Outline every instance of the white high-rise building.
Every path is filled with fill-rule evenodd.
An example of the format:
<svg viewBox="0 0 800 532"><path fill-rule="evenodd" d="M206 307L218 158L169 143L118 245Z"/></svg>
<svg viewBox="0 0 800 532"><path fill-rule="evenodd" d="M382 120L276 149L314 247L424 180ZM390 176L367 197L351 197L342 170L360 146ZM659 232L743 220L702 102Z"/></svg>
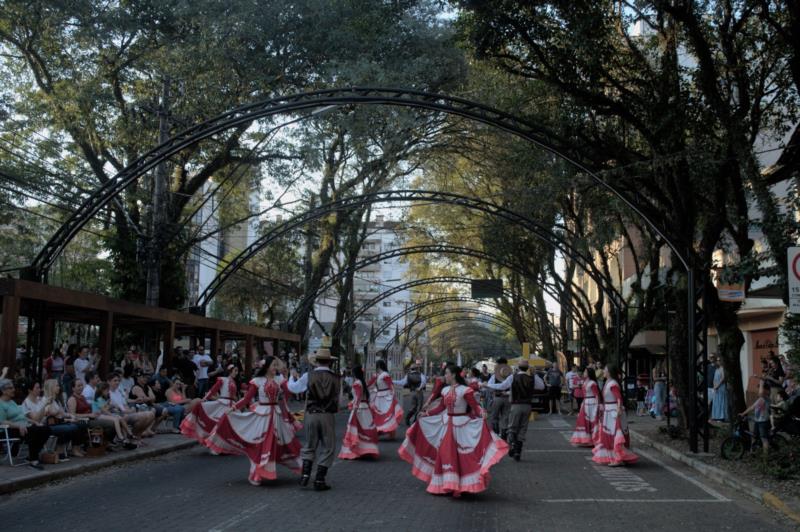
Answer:
<svg viewBox="0 0 800 532"><path fill-rule="evenodd" d="M378 261L360 269L355 273L353 290L355 311L374 298L407 282L406 274L408 265L401 256ZM379 330L384 323L405 310L410 303L411 295L410 290L402 290L367 308L356 324L354 342L356 350L363 352L364 346L368 341L371 330ZM399 222L387 220L382 216L378 216L368 224L368 233L359 255L360 260L402 247L403 237L399 229ZM333 290L316 300L314 310L317 318L329 331L335 321L338 294ZM321 330L312 324L309 337L309 349L314 350L319 346L321 339ZM395 330L393 326L378 336L375 343L377 349L383 348L393 337ZM402 329L404 324L401 319L398 326Z"/></svg>

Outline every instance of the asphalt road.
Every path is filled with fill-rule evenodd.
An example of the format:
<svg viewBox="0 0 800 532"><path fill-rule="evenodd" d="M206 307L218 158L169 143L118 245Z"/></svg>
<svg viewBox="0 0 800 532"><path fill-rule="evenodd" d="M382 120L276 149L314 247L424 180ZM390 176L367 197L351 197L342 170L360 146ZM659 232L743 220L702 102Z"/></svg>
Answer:
<svg viewBox="0 0 800 532"><path fill-rule="evenodd" d="M4 531L60 530L100 531L191 530L369 531L487 530L684 531L739 530L743 531L794 530L787 521L775 513L727 489L697 476L693 471L652 451L641 452L642 460L634 466L618 469L596 466L589 460L590 451L572 448L567 441L575 417L546 416L531 424L523 460L517 464L507 457L492 470L491 488L480 494L455 498L426 494L424 484L411 476L410 467L395 454L400 441L381 443L381 457L374 461L337 461L329 474L332 491L317 492L298 489L296 475L279 468L279 480L257 488L247 483L247 461L240 457L213 456L199 448L109 469L0 498L0 522ZM341 414L339 436L345 419Z"/></svg>

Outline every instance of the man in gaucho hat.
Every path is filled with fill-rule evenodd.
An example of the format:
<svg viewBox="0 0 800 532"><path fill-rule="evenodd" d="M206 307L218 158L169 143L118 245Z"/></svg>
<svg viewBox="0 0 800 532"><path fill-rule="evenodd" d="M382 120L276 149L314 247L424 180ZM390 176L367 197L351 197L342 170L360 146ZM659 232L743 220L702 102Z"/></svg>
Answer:
<svg viewBox="0 0 800 532"><path fill-rule="evenodd" d="M507 390L494 390L494 397L491 408L490 417L490 422L493 430L505 440L507 437L507 431L510 408L509 391ZM490 379L489 383L502 383L512 374L512 370L505 357L499 357L497 361L494 372L494 376Z"/></svg>
<svg viewBox="0 0 800 532"><path fill-rule="evenodd" d="M335 415L338 410L340 390L340 379L331 369L331 364L335 359L326 347L317 351L313 361L316 366L313 370L298 377L298 372L294 369L288 384L289 391L296 394L307 392L305 415L306 443L301 451L302 467L301 486L306 487L309 482L318 447L320 448L319 459L313 486L316 491L323 491L331 488L325 481L326 474L333 462L336 442L335 431Z"/></svg>

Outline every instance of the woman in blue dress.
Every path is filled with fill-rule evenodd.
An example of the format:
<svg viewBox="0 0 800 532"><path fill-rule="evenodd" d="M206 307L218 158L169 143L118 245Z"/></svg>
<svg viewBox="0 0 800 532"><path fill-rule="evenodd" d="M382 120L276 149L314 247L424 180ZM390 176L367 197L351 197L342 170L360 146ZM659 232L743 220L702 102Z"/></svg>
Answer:
<svg viewBox="0 0 800 532"><path fill-rule="evenodd" d="M726 378L726 374L721 362L721 358L717 356L716 363L717 369L714 376L713 386L714 392L711 415L711 419L717 421L728 421L728 395Z"/></svg>

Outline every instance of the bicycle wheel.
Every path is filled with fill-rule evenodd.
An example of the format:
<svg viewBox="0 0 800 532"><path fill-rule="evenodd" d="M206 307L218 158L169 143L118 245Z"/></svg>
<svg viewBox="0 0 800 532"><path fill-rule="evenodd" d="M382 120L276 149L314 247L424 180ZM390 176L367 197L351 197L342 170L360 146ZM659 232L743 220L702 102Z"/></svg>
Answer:
<svg viewBox="0 0 800 532"><path fill-rule="evenodd" d="M742 458L745 452L746 447L742 439L734 436L730 436L724 440L721 445L721 454L724 459L729 460L738 460Z"/></svg>

